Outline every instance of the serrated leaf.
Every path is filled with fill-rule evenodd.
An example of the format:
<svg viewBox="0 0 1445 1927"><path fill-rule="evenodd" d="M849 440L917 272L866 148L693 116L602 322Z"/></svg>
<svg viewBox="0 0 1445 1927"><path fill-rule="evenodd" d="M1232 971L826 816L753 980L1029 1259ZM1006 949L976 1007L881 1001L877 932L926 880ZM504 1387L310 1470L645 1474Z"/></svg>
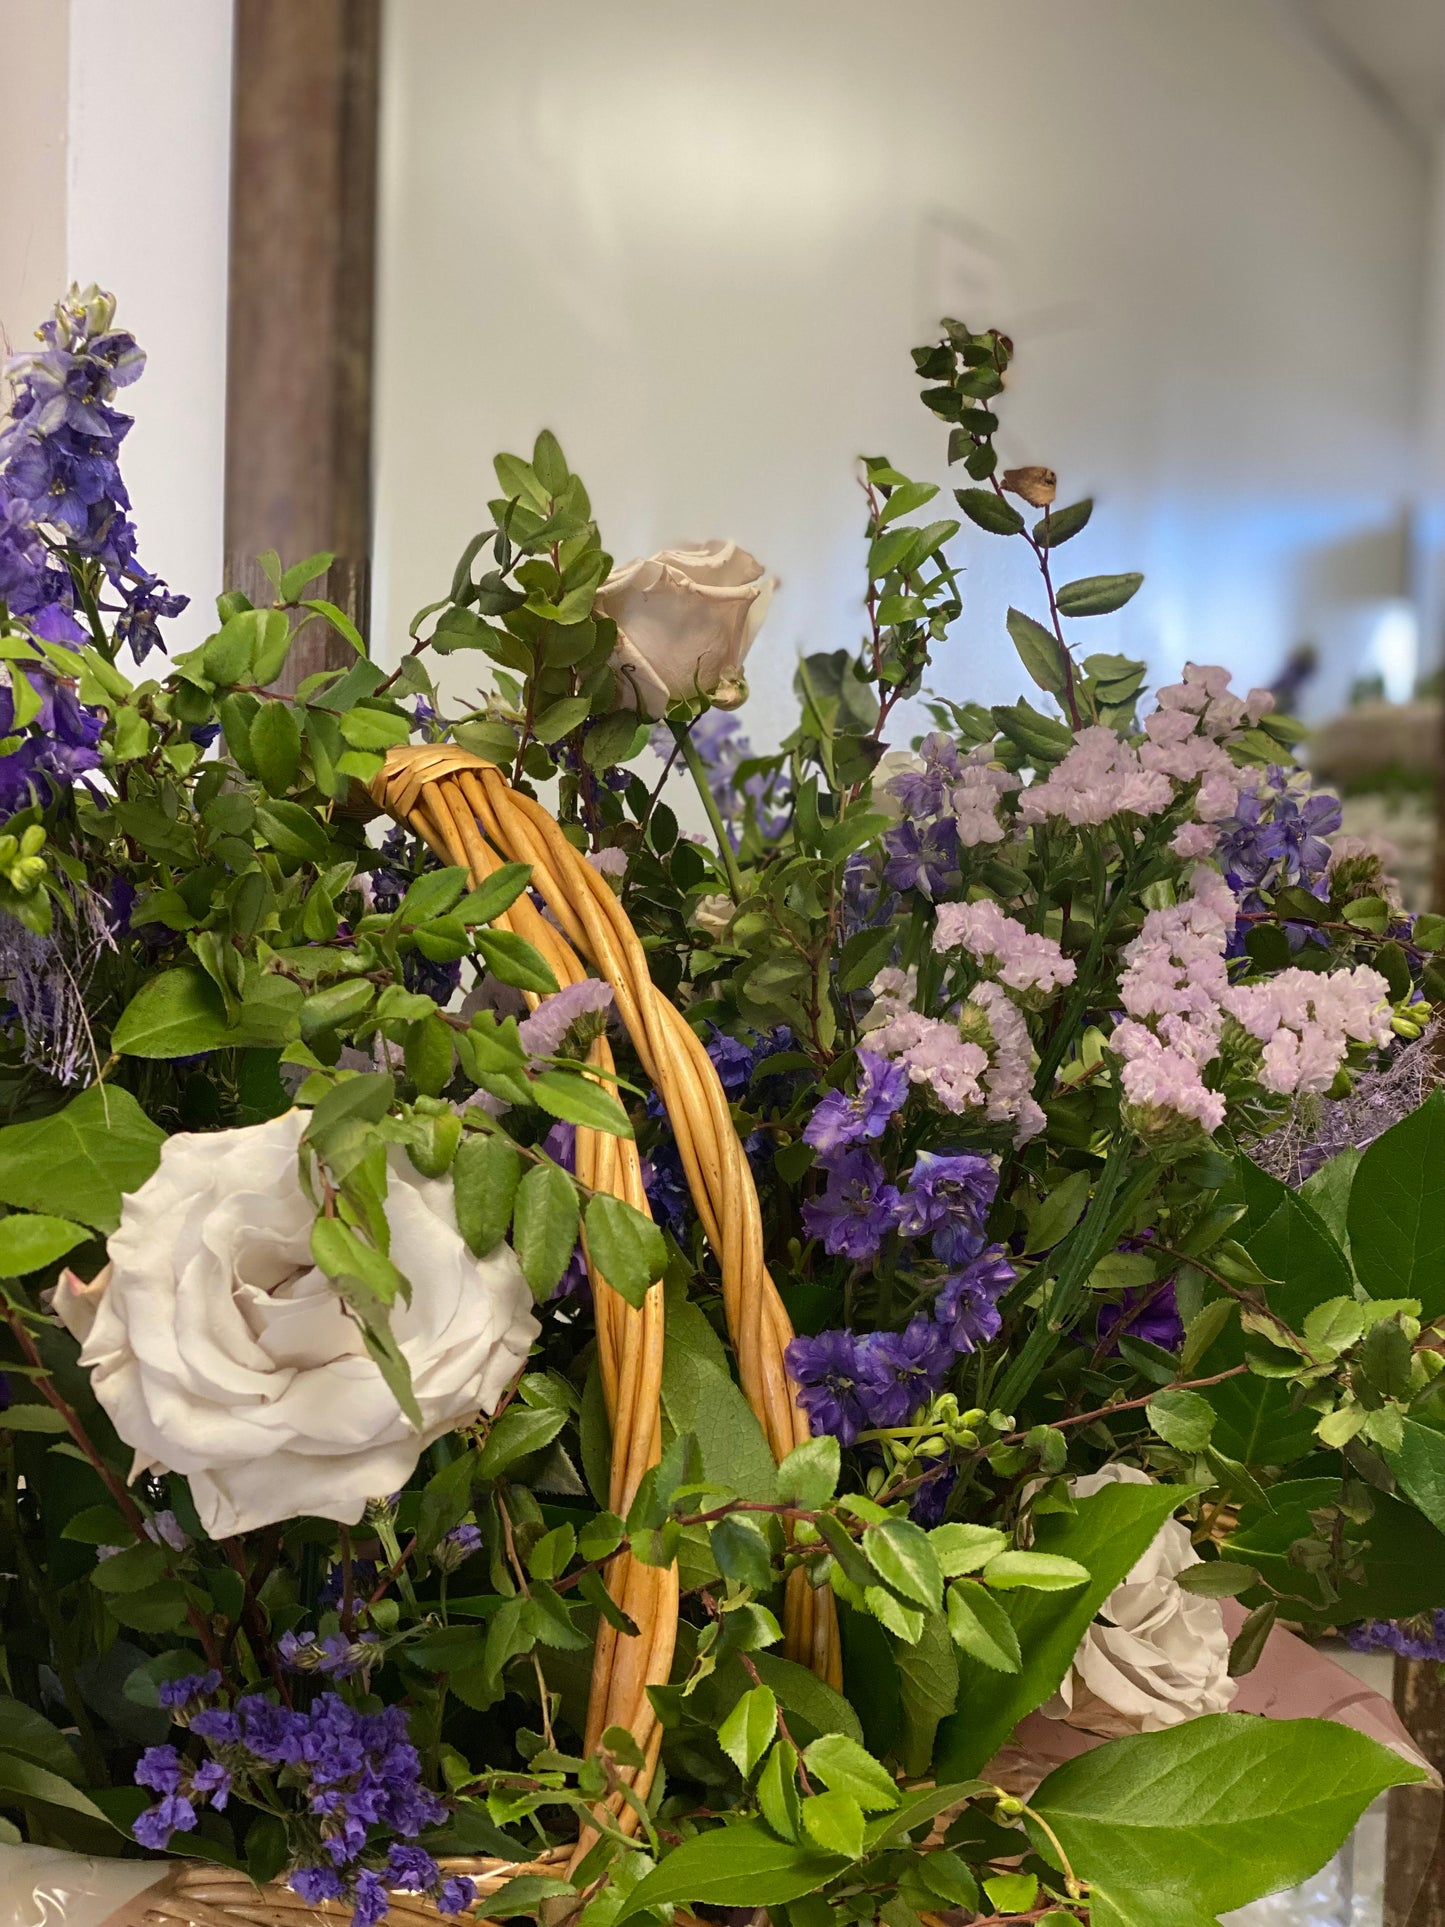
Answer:
<svg viewBox="0 0 1445 1927"><path fill-rule="evenodd" d="M512 1216L523 1167L522 1155L506 1137L470 1135L462 1142L451 1167L458 1229L475 1255L483 1258L504 1241Z"/></svg>
<svg viewBox="0 0 1445 1927"><path fill-rule="evenodd" d="M777 1731L777 1713L775 1696L766 1686L758 1685L742 1695L718 1728L718 1744L746 1779L765 1755Z"/></svg>
<svg viewBox="0 0 1445 1927"><path fill-rule="evenodd" d="M862 1548L872 1567L888 1585L905 1599L929 1611L940 1611L942 1603L942 1573L926 1532L909 1520L891 1518L867 1532Z"/></svg>
<svg viewBox="0 0 1445 1927"><path fill-rule="evenodd" d="M827 1504L835 1495L841 1474L841 1451L836 1437L825 1434L804 1442L788 1453L777 1468L776 1493L779 1501L794 1504L806 1510L816 1510Z"/></svg>
<svg viewBox="0 0 1445 1927"><path fill-rule="evenodd" d="M944 1578L948 1579L979 1570L1009 1546L1008 1535L998 1529L969 1523L948 1522L930 1531L929 1540Z"/></svg>
<svg viewBox="0 0 1445 1927"><path fill-rule="evenodd" d="M1056 592L1055 601L1061 613L1072 618L1110 614L1122 607L1136 594L1144 579L1142 573L1128 572L1120 574L1082 578L1061 586Z"/></svg>
<svg viewBox="0 0 1445 1927"><path fill-rule="evenodd" d="M898 1806L899 1796L897 1785L887 1771L863 1746L841 1734L829 1733L820 1736L803 1750L803 1763L811 1777L821 1780L827 1789L851 1796L863 1810L870 1812L886 1811Z"/></svg>
<svg viewBox="0 0 1445 1927"><path fill-rule="evenodd" d="M520 1182L516 1194L513 1219L514 1247L527 1281L538 1301L544 1301L561 1281L576 1245L580 1222L576 1189L571 1179L555 1165L535 1165Z"/></svg>
<svg viewBox="0 0 1445 1927"><path fill-rule="evenodd" d="M667 1265L667 1252L663 1235L653 1221L622 1199L599 1192L589 1201L584 1220L584 1240L589 1259L607 1283L634 1307L640 1309L651 1286L660 1279Z"/></svg>
<svg viewBox="0 0 1445 1927"><path fill-rule="evenodd" d="M850 1861L861 1857L864 1845L864 1814L857 1801L845 1793L830 1791L802 1798L801 1817L803 1830L819 1847L831 1853L845 1855Z"/></svg>
<svg viewBox="0 0 1445 1927"><path fill-rule="evenodd" d="M1179 1450L1187 1452L1201 1452L1209 1443L1215 1423L1215 1409L1197 1392L1176 1389L1158 1392L1147 1404L1144 1411L1151 1427L1159 1437Z"/></svg>
<svg viewBox="0 0 1445 1927"><path fill-rule="evenodd" d="M93 1235L86 1228L57 1217L16 1213L0 1219L0 1277L17 1278L45 1268Z"/></svg>
<svg viewBox="0 0 1445 1927"><path fill-rule="evenodd" d="M960 1649L992 1670L1005 1673L1017 1673L1021 1665L1021 1655L1017 1633L1002 1605L977 1581L961 1580L949 1587L947 1598L949 1633Z"/></svg>
<svg viewBox="0 0 1445 1927"><path fill-rule="evenodd" d="M997 1555L983 1570L984 1583L997 1590L1024 1588L1045 1592L1067 1591L1087 1583L1090 1577L1089 1569L1072 1558L1038 1552L1009 1550Z"/></svg>

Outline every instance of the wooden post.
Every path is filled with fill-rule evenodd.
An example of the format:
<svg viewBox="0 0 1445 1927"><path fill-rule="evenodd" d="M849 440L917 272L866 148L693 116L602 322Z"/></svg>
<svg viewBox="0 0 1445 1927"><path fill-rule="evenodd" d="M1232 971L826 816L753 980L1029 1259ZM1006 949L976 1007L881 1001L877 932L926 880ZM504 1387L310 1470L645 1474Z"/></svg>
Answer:
<svg viewBox="0 0 1445 1927"><path fill-rule="evenodd" d="M324 549L336 554L325 587L312 590L336 602L367 635L370 611L371 438L380 0L236 0L228 349L225 538L226 584L266 602L273 594L254 558L273 547L288 565ZM318 620L304 630L281 685L292 690L304 675L348 661L351 652Z"/></svg>
<svg viewBox="0 0 1445 1927"><path fill-rule="evenodd" d="M1440 1801L1424 1789L1410 1787L1394 1789L1388 1797L1387 1840L1384 1903L1384 1927L1445 1927L1445 1838L1440 1834ZM1445 1761L1445 1697L1436 1663L1395 1660L1394 1695L1396 1709L1423 1755L1438 1767Z"/></svg>

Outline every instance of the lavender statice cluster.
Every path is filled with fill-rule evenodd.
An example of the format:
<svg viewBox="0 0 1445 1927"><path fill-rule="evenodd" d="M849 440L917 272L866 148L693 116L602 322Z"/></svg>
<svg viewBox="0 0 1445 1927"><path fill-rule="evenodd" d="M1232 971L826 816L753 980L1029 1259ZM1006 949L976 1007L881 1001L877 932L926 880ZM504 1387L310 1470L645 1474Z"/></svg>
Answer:
<svg viewBox="0 0 1445 1927"><path fill-rule="evenodd" d="M690 737L708 773L709 786L735 851L739 847L751 813L755 813L760 833L765 840L775 840L787 825L789 799L784 779L777 773L755 771L743 778L741 768L757 754L736 715L710 707L690 726ZM666 762L675 754L676 744L669 727L659 726L649 739L654 752Z"/></svg>
<svg viewBox="0 0 1445 1927"><path fill-rule="evenodd" d="M86 989L103 953L116 947L107 902L85 887L71 889L73 914L56 918L49 933L40 936L11 915L0 919L0 1022L15 1035L24 1061L68 1088L88 1081L96 1063L85 1003ZM14 806L3 801L7 769L23 752L0 760L0 812Z"/></svg>
<svg viewBox="0 0 1445 1927"><path fill-rule="evenodd" d="M1362 1622L1345 1630L1346 1643L1357 1652L1389 1652L1410 1660L1445 1663L1445 1609L1400 1620L1376 1620Z"/></svg>
<svg viewBox="0 0 1445 1927"><path fill-rule="evenodd" d="M139 564L130 500L120 473L119 450L133 420L114 406L117 391L138 379L145 359L133 336L114 327L115 298L95 288L73 288L38 331L40 348L12 358L6 368L15 384L10 419L0 438L0 593L13 613L30 619L38 634L55 641L80 641L69 572L55 560L51 546L62 543L74 556L97 564L114 596L115 636L140 659L162 644L158 622L179 614L188 601Z"/></svg>
<svg viewBox="0 0 1445 1927"><path fill-rule="evenodd" d="M885 1238L895 1233L941 1270L930 1311L916 1315L902 1332L857 1333L839 1328L791 1341L786 1359L813 1427L851 1445L864 1430L900 1426L940 1392L957 1358L996 1336L1001 1324L997 1301L1017 1276L1000 1246L988 1246L984 1226L998 1183L992 1161L978 1153L919 1153L905 1188L891 1183L868 1141L878 1139L907 1098L907 1071L865 1050L859 1053L861 1073L855 1093L829 1092L803 1132L828 1177L822 1195L803 1206L804 1226L832 1254L862 1265L876 1258Z"/></svg>
<svg viewBox="0 0 1445 1927"><path fill-rule="evenodd" d="M136 1767L136 1782L160 1796L134 1823L133 1834L144 1847L163 1850L174 1833L194 1830L202 1802L223 1809L233 1791L265 1782L298 1793L303 1817L297 1829L304 1842L288 1883L308 1906L339 1899L352 1904L351 1927L372 1927L386 1917L389 1890L427 1894L443 1914L464 1912L476 1899L475 1883L465 1876L447 1878L432 1856L414 1842L422 1832L446 1819L446 1805L422 1784L420 1756L409 1738L405 1709L394 1703L378 1713L358 1712L333 1693L322 1693L306 1711L281 1706L260 1694L245 1695L231 1708L217 1702L220 1676L215 1671L166 1683L160 1702L209 1749L210 1758L196 1764L172 1744L147 1748Z"/></svg>

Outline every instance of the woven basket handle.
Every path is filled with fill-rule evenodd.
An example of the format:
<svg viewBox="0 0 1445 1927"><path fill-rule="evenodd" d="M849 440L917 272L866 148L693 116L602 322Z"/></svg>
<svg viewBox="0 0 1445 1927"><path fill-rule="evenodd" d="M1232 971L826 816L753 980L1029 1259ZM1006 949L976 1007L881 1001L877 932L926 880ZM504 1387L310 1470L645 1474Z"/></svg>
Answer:
<svg viewBox="0 0 1445 1927"><path fill-rule="evenodd" d="M526 938L544 955L561 986L581 980L589 962L609 984L637 1055L665 1104L696 1210L720 1265L725 1312L745 1393L779 1461L810 1433L783 1360L793 1328L765 1265L758 1195L716 1071L696 1034L652 982L644 951L617 896L540 803L513 790L496 767L452 745L394 747L370 789L376 802L479 884L506 860L530 864L532 885L561 928L554 927L524 894L497 923ZM609 1589L640 1631L624 1640L604 1621L599 1627L586 1740L591 1749L608 1725L623 1724L636 1736L649 1764L635 1776L640 1792L650 1784L662 1736L645 1689L667 1681L675 1642L678 1602L677 1569L644 1566L623 1553L608 1570ZM659 1458L664 1306L659 1282L636 1311L606 1285L590 1258L604 1396L612 1428L611 1508L624 1516L645 1470ZM836 1687L841 1675L833 1597L795 1572L786 1591L783 1650ZM634 1141L578 1128L576 1166L580 1181L649 1212ZM604 1036L593 1045L590 1062L604 1074L614 1067Z"/></svg>

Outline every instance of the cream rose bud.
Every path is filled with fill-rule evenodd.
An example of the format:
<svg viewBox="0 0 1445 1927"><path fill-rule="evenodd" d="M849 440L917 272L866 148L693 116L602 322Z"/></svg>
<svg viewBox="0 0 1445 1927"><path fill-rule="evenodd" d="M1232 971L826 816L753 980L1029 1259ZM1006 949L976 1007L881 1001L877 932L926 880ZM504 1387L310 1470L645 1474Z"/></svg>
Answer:
<svg viewBox="0 0 1445 1927"><path fill-rule="evenodd" d="M1235 1699L1238 1684L1228 1676L1229 1641L1219 1600L1185 1592L1178 1584L1178 1573L1200 1562L1185 1525L1173 1518L1164 1524L1148 1551L1104 1603L1080 1645L1058 1695L1041 1710L1082 1729L1111 1736L1158 1731L1203 1714L1225 1711ZM1087 1498L1111 1482L1152 1483L1142 1469L1112 1464L1099 1472L1070 1481L1073 1496Z"/></svg>
<svg viewBox="0 0 1445 1927"><path fill-rule="evenodd" d="M662 550L650 558L633 560L614 572L597 591L595 609L616 622L619 631L611 665L619 681L619 701L653 719L661 718L672 703L704 697L722 709L738 707L748 694L742 665L767 613L776 582L753 556L733 542L710 541Z"/></svg>
<svg viewBox="0 0 1445 1927"><path fill-rule="evenodd" d="M414 1431L366 1350L361 1331L312 1259L309 1238L315 1213L298 1180L298 1146L310 1114L297 1110L258 1126L169 1138L154 1176L124 1199L120 1226L109 1242L109 1266L87 1291L67 1275L55 1293L55 1310L81 1344L96 1396L135 1455L134 1472L158 1468L186 1475L204 1531L216 1539L305 1514L356 1524L368 1500L403 1486L426 1444L496 1405L539 1332L529 1289L513 1252L504 1245L478 1261L458 1233L450 1183L422 1178L399 1149L390 1151L387 1207L393 1261L411 1283L411 1302L392 1307L392 1331L409 1367L424 1429Z"/></svg>

